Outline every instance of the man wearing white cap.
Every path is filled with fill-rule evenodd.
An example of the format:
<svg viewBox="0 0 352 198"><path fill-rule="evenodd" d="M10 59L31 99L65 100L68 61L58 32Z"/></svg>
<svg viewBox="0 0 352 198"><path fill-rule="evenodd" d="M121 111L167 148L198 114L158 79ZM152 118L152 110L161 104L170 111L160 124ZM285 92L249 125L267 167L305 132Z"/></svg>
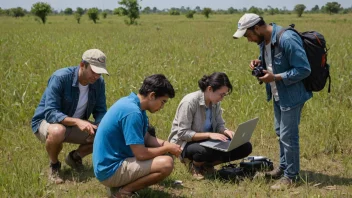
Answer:
<svg viewBox="0 0 352 198"><path fill-rule="evenodd" d="M73 168L80 170L83 169L82 158L92 152L92 148L95 132L100 122L107 110L106 105L105 84L101 74L108 74L106 67L106 57L104 53L97 49L91 49L84 52L79 66L63 68L55 71L48 81L47 87L36 110L32 119L32 128L33 132L40 141L44 143L50 160L50 164L49 179L56 184L63 183L63 179L59 176L59 172L61 165L58 156L65 142L69 143L80 144L77 150L71 151L65 159L66 163ZM91 114L93 114L94 122L88 121Z"/></svg>
<svg viewBox="0 0 352 198"><path fill-rule="evenodd" d="M251 61L249 66L252 70L256 67L260 66L264 67L263 76L257 79L266 83L267 101L273 99L274 113L274 122L276 134L279 138L280 156L280 163L279 167L270 172L266 173L265 176L275 179L281 179L274 185L270 188L274 190L282 190L292 186L293 182L297 180L300 168L299 151L299 126L301 114L304 103L312 97L312 92L306 90L302 81L304 78L308 77L311 71L305 50L304 50L302 41L299 35L293 31L284 31L278 41L277 36L282 28L274 23L270 24L266 24L262 17L251 13L247 13L241 17L238 23L238 28L233 37L236 39L242 37L246 37L249 42L254 42L258 44L260 49L260 54L259 58Z"/></svg>

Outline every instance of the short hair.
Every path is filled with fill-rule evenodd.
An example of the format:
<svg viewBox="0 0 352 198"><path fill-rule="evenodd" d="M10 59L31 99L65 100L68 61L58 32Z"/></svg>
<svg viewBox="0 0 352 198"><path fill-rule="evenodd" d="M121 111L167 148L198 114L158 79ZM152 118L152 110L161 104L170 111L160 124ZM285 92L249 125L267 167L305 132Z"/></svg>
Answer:
<svg viewBox="0 0 352 198"><path fill-rule="evenodd" d="M156 92L155 93L156 98L164 96L168 95L167 96L170 98L174 98L175 94L174 88L173 87L167 78L162 74L155 74L145 78L141 87L139 90L139 94L146 96L150 93L152 92Z"/></svg>
<svg viewBox="0 0 352 198"><path fill-rule="evenodd" d="M209 85L210 86L211 86L214 92L215 91L219 89L223 86L225 86L229 88L229 93L233 92L232 91L232 85L230 82L228 77L225 73L221 72L215 72L210 75L209 76L205 75L198 81L199 88L200 88L203 93Z"/></svg>
<svg viewBox="0 0 352 198"><path fill-rule="evenodd" d="M84 65L86 69L90 64L86 61L84 60L81 61Z"/></svg>
<svg viewBox="0 0 352 198"><path fill-rule="evenodd" d="M259 17L260 19L261 20L254 25L246 29L253 30L254 30L254 29L256 25L261 26L266 24L263 18L261 17Z"/></svg>

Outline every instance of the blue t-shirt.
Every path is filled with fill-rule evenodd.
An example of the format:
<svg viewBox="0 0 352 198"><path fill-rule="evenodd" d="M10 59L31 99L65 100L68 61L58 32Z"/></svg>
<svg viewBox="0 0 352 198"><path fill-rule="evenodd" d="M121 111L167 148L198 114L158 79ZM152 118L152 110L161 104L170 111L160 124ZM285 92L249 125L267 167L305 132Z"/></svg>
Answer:
<svg viewBox="0 0 352 198"><path fill-rule="evenodd" d="M93 146L93 165L96 178L100 181L104 181L113 175L125 159L131 157L135 157L129 145L144 145L144 137L146 133L148 125L148 119L145 110L141 110L139 99L136 94L132 93L128 96L122 98L116 102L107 112L99 125L95 138Z"/></svg>

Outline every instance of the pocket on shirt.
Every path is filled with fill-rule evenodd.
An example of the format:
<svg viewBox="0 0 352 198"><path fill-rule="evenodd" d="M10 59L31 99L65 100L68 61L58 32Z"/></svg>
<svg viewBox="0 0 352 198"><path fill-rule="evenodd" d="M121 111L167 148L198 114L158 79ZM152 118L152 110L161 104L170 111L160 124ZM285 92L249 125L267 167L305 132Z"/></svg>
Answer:
<svg viewBox="0 0 352 198"><path fill-rule="evenodd" d="M275 65L281 65L282 61L282 52L279 53L274 56L274 61L273 61Z"/></svg>

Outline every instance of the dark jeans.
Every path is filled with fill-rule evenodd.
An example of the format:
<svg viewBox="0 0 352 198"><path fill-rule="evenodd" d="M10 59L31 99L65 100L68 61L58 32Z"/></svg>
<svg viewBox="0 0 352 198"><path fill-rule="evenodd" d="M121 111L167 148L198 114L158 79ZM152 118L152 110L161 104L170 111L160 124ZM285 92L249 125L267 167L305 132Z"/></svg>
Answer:
<svg viewBox="0 0 352 198"><path fill-rule="evenodd" d="M248 142L237 148L233 150L228 152L224 152L217 150L201 146L200 143L204 141L199 141L197 142L191 142L187 143L183 150L182 155L183 158L187 158L196 162L206 162L211 163L216 161L227 162L233 161L236 160L241 159L248 156L252 151L252 146L250 142Z"/></svg>

